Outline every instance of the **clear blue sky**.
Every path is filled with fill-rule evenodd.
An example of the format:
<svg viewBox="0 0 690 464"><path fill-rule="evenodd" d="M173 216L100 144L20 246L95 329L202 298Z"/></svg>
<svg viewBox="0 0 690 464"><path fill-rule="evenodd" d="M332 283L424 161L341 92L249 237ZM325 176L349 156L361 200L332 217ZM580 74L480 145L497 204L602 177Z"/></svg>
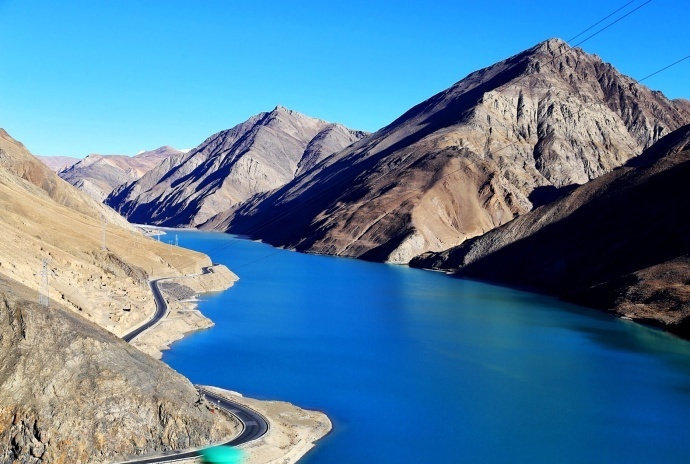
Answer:
<svg viewBox="0 0 690 464"><path fill-rule="evenodd" d="M193 148L211 134L280 104L313 116L371 131L383 126L410 107L455 82L472 71L509 56L550 37L569 38L628 1L578 0L465 2L461 1L390 2L328 1L127 1L66 1L0 0L0 124L37 154L83 156L92 152L129 154L167 144L182 148ZM596 53L625 73L638 78L690 53L690 0L655 0L582 46L588 51ZM690 59L645 83L671 97L690 97Z"/></svg>

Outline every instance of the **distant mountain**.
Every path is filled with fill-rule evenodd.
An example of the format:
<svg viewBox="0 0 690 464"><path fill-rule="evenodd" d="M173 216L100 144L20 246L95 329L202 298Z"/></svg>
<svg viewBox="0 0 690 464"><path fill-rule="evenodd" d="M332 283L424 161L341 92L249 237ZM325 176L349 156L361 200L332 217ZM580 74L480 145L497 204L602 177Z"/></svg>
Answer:
<svg viewBox="0 0 690 464"><path fill-rule="evenodd" d="M62 180L47 166L31 154L24 145L14 139L4 130L0 128L0 173L9 178L8 183L15 183L17 178L22 179L41 190L52 201L59 205L66 207L79 213L94 218L101 222L104 217L108 223L131 230L131 226L120 216L111 209L83 194ZM27 193L25 198L30 199L31 195ZM12 198L8 193L8 201ZM18 204L21 198L16 198ZM20 202L24 203L29 200Z"/></svg>
<svg viewBox="0 0 690 464"><path fill-rule="evenodd" d="M92 154L59 171L59 176L76 187L84 191L99 201L103 201L113 190L121 185L138 179L159 164L168 157L184 154L183 152L172 147L164 146L157 149L143 152L135 156L115 155L104 155Z"/></svg>
<svg viewBox="0 0 690 464"><path fill-rule="evenodd" d="M603 308L633 319L656 324L690 338L690 168L690 124L664 137L639 157L631 160L624 166L579 187L561 199L536 209L482 236L467 241L461 245L440 253L428 253L412 260L412 266L446 270L461 275L530 287L551 293L592 306Z"/></svg>
<svg viewBox="0 0 690 464"><path fill-rule="evenodd" d="M65 156L35 156L52 170L56 172L61 170L72 165L80 160L80 158Z"/></svg>
<svg viewBox="0 0 690 464"><path fill-rule="evenodd" d="M99 463L120 461L123 457L214 444L236 431L235 423L196 403L199 394L188 380L108 331L121 333L142 322L156 310L148 283L151 274L176 276L197 272L211 263L206 256L147 238L112 210L64 181L0 128L0 298L0 443L0 462L43 463ZM36 304L38 289L44 289L41 276L45 259L50 307ZM103 249L103 231L107 240Z"/></svg>
<svg viewBox="0 0 690 464"><path fill-rule="evenodd" d="M341 125L329 123L279 106L269 113L261 113L230 129L214 134L191 152L171 157L138 180L118 188L106 199L106 203L134 222L171 226L198 225L253 195L277 188L292 180L297 173L306 171L329 155L360 139L365 133L348 129Z"/></svg>
<svg viewBox="0 0 690 464"><path fill-rule="evenodd" d="M690 106L687 101L672 101L624 76L599 58L553 38L501 62L472 73L448 89L414 107L387 126L321 162L317 169L299 173L296 178L277 190L257 196L211 219L204 227L244 234L278 245L304 251L403 263L426 251L442 251L488 231L563 194L574 185L585 183L625 163L663 136L690 121Z"/></svg>

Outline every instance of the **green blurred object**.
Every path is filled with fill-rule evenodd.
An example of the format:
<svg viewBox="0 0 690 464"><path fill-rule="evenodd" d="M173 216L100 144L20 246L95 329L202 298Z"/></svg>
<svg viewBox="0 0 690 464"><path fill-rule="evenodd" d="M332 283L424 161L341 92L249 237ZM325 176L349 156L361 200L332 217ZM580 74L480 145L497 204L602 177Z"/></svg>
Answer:
<svg viewBox="0 0 690 464"><path fill-rule="evenodd" d="M202 459L202 463L209 464L239 464L243 462L244 452L238 449L226 446L215 446L201 451L200 454Z"/></svg>

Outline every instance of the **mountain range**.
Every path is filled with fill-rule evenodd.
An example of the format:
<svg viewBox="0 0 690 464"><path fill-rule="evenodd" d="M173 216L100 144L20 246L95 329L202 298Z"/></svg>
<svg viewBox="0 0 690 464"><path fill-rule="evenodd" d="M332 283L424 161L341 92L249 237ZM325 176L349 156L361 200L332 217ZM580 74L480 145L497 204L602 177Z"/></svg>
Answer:
<svg viewBox="0 0 690 464"><path fill-rule="evenodd" d="M41 161L53 171L57 172L72 165L80 160L80 158L68 156L42 156L36 155L35 157Z"/></svg>
<svg viewBox="0 0 690 464"><path fill-rule="evenodd" d="M576 186L617 168L659 139L690 120L690 103L680 100L672 101L626 77L599 58L553 38L508 59L471 74L448 89L414 107L387 126L335 154L276 190L253 198L209 220L204 227L244 234L281 246L304 251L403 263L426 251L442 251L495 228Z"/></svg>
<svg viewBox="0 0 690 464"><path fill-rule="evenodd" d="M104 201L132 221L169 226L197 226L233 206L255 195L280 187L301 173L308 170L333 153L339 151L364 136L364 132L351 130L339 124L330 123L278 106L270 112L258 114L230 129L214 134L189 153L172 156L147 173L139 180L120 186Z"/></svg>
<svg viewBox="0 0 690 464"><path fill-rule="evenodd" d="M91 196L101 202L116 188L121 185L138 179L159 164L165 159L171 156L185 153L170 146L164 146L153 150L145 151L134 156L118 155L107 155L91 154L57 171L60 177Z"/></svg>

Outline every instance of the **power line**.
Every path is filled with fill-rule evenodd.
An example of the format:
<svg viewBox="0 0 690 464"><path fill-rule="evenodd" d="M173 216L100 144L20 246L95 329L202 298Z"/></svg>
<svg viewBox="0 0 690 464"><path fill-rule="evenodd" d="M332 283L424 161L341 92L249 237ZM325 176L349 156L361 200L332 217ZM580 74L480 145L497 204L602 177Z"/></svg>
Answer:
<svg viewBox="0 0 690 464"><path fill-rule="evenodd" d="M56 274L53 270L49 268L49 258L43 258L42 261L41 272L37 275L40 275L39 293L38 302L41 306L42 305L47 308L49 307L49 276L51 273L54 277Z"/></svg>
<svg viewBox="0 0 690 464"><path fill-rule="evenodd" d="M690 58L690 55L688 55L684 57L650 74L649 74L638 81L639 82L641 82L653 76L662 72L663 71L672 67L689 58Z"/></svg>
<svg viewBox="0 0 690 464"><path fill-rule="evenodd" d="M573 40L587 32L603 22L623 9L636 1L637 0L631 0L608 15L601 19L571 38L566 41L569 43L573 41Z"/></svg>
<svg viewBox="0 0 690 464"><path fill-rule="evenodd" d="M620 21L633 13L651 2L653 0L648 0L635 8L607 25L574 45L572 47L576 47L587 41L602 32Z"/></svg>

